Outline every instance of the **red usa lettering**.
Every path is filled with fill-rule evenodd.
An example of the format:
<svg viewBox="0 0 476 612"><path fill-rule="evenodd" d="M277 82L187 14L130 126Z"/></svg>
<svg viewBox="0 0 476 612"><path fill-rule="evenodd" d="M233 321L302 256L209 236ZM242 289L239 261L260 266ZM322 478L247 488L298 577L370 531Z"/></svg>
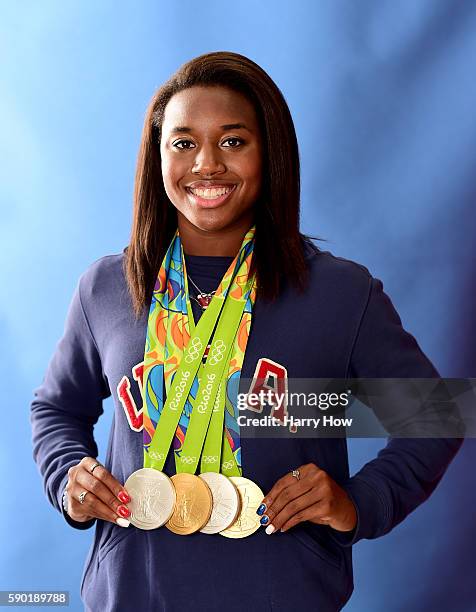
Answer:
<svg viewBox="0 0 476 612"><path fill-rule="evenodd" d="M134 399L130 390L130 381L128 377L124 375L117 386L117 394L120 402L124 409L130 428L134 431L141 431L143 428L143 408L137 409ZM143 361L132 368L132 374L134 379L138 383L142 398Z"/></svg>
<svg viewBox="0 0 476 612"><path fill-rule="evenodd" d="M287 369L282 365L267 358L260 358L257 363L252 381L247 394L270 390L279 395L284 394L284 400L280 408L274 411L274 416L284 423L285 418L288 414L287 405ZM124 410L129 425L132 430L138 432L143 429L143 408L138 409L131 391L131 384L129 378L124 375L121 379L117 386L117 396ZM143 361L132 367L132 374L139 387L140 395L142 398L143 372ZM261 413L264 408L260 405L256 406L249 406L250 410ZM295 432L297 427L290 424L290 431ZM274 383L271 387L268 383L269 379L273 379Z"/></svg>
<svg viewBox="0 0 476 612"><path fill-rule="evenodd" d="M276 399L275 405L277 409L273 410L273 416L278 419L284 424L288 415L287 404L288 379L287 370L284 366L267 358L260 358L257 363L252 381L247 394L257 394L261 392L272 391L271 397L274 395L280 395L283 399L281 406ZM261 413L263 409L262 405L258 404L253 406L249 404L248 409L256 412ZM297 426L292 424L288 427L293 434L297 431ZM273 385L268 384L269 379L273 379Z"/></svg>

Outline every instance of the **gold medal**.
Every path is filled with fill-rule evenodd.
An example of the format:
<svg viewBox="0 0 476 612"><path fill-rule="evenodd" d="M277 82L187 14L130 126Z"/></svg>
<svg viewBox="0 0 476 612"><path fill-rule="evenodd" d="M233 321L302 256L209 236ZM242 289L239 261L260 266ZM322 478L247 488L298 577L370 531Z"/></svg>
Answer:
<svg viewBox="0 0 476 612"><path fill-rule="evenodd" d="M181 535L185 535L193 533L201 529L209 520L212 510L212 494L209 487L204 480L193 474L187 473L178 473L171 477L176 493L176 503L172 515L165 526L174 533Z"/></svg>
<svg viewBox="0 0 476 612"><path fill-rule="evenodd" d="M221 535L231 538L241 538L249 536L260 528L260 517L256 512L264 496L260 488L252 480L239 476L231 476L230 479L237 488L240 495L241 509L235 522L229 527L220 532Z"/></svg>
<svg viewBox="0 0 476 612"><path fill-rule="evenodd" d="M237 488L228 477L223 474L215 472L206 472L198 475L207 483L211 490L212 494L213 504L211 516L206 524L200 531L207 534L215 534L229 527L237 518L240 508L240 496Z"/></svg>

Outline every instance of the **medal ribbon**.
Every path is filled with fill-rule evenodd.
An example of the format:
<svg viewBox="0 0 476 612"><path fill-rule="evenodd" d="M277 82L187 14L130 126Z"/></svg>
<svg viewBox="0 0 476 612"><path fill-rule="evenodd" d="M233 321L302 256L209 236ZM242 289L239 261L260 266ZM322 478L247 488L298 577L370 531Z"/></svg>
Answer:
<svg viewBox="0 0 476 612"><path fill-rule="evenodd" d="M228 294L216 329L210 351L207 356L205 365L201 367L201 374L197 397L194 402L188 428L180 457L176 457L177 471L195 473L206 436L210 438L210 431L207 435L208 428L225 368L228 364L227 359L230 355L230 351L245 304L245 299L237 300ZM220 454L207 455L207 462L219 466ZM222 437L222 431L215 432L215 436L218 440L220 449ZM218 411L223 412L220 406Z"/></svg>
<svg viewBox="0 0 476 612"><path fill-rule="evenodd" d="M239 252L225 274L209 305L195 327L190 304L183 252L178 229L171 243L159 271L149 312L143 370L144 466L162 470L173 438L177 471L195 472L208 427L212 436L208 435L201 467L208 471L218 471L222 454L222 471L228 475L240 475L240 449L236 410L226 393L228 383L240 375L251 322L251 315L256 293L254 280L248 277L254 242L255 227L251 227L246 234ZM204 367L201 362L208 343L213 334L213 341ZM164 403L164 385L167 397Z"/></svg>

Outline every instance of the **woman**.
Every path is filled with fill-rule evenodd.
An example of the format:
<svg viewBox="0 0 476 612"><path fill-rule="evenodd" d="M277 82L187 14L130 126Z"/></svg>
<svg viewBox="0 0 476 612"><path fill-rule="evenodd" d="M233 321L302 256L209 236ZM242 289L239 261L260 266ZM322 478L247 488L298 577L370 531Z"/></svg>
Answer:
<svg viewBox="0 0 476 612"><path fill-rule="evenodd" d="M123 253L100 258L81 276L70 307L64 334L32 404L33 448L50 500L72 526L81 529L97 526L83 575L81 594L87 610L241 610L247 607L288 611L298 604L304 609L341 610L353 591L351 546L362 538L375 538L388 532L431 494L462 442L458 439L392 439L374 460L349 479L346 439L241 439L236 412L225 394L226 385L237 378L286 382L287 378L434 377L439 375L402 324L379 280L372 277L365 267L320 250L299 231L299 155L293 123L283 95L267 74L252 61L235 53L215 52L190 60L154 95L146 117L137 168L131 241ZM234 343L226 346L228 360L213 384L220 419L221 472L235 483L240 504L223 535L206 533L203 520L185 538L178 535L188 513L180 477L204 472L204 450L199 469L197 453L186 455L187 445L217 445L211 432L214 415L206 408L207 421L200 430L199 411L190 409L204 394L204 376L212 366L215 337L209 331L217 321L216 336L233 331ZM148 495L136 486L144 467L162 478L155 491L176 478L166 524L155 529L139 523L155 514L154 482L147 480ZM98 462L92 427L102 412L102 400L112 394L116 405L105 464ZM200 344L202 360L181 398L172 382L185 372L187 357ZM243 503L257 518L246 518L250 533L243 534ZM202 318L208 325L205 343L196 343ZM256 485L243 495L239 477ZM239 305L231 325L232 311L225 304ZM158 439L170 430L173 440Z"/></svg>

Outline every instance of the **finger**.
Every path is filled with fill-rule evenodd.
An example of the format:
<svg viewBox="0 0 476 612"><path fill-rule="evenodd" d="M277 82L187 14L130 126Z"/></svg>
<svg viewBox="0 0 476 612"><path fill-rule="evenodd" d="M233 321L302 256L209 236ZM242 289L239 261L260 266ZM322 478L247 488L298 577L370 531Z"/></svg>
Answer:
<svg viewBox="0 0 476 612"><path fill-rule="evenodd" d="M291 508L295 506L297 500L312 490L312 484L305 479L298 481L293 477L293 482L288 486L282 489L277 495L275 499L267 508L261 517L260 522L263 525L274 524L275 517L281 513L286 508L290 506Z"/></svg>
<svg viewBox="0 0 476 612"><path fill-rule="evenodd" d="M258 509L263 511L258 513L261 514L269 508L282 490L296 482L300 482L308 472L314 468L320 469L314 464L306 464L298 468L300 473L300 478L299 480L289 472L279 479L276 482L268 493L263 499Z"/></svg>
<svg viewBox="0 0 476 612"><path fill-rule="evenodd" d="M123 486L103 465L99 464L92 473L92 476L99 480L103 485L110 489L114 496L124 503L129 503L131 500L130 496L124 488ZM97 460L87 457L80 462L80 466L90 473L94 465L98 463Z"/></svg>
<svg viewBox="0 0 476 612"><path fill-rule="evenodd" d="M263 502L266 507L263 512L257 512L264 515L265 519L259 522L266 525L269 524L280 511L290 502L313 488L319 487L325 479L326 473L314 464L308 464L299 468L300 474L300 478L298 481L290 472L278 481L269 494L265 497ZM261 510L262 506L257 509ZM268 516L269 520L265 520ZM267 504L267 500L270 500Z"/></svg>
<svg viewBox="0 0 476 612"><path fill-rule="evenodd" d="M110 508L116 514L124 518L128 518L130 515L130 511L114 494L109 487L106 486L103 481L84 469L80 469L77 473L75 485L94 494L99 500ZM93 473L95 473L100 468L96 468Z"/></svg>
<svg viewBox="0 0 476 612"><path fill-rule="evenodd" d="M319 524L328 525L331 519L329 516L329 507L328 503L325 499L317 502L299 511L291 516L279 529L284 532L301 522L308 521Z"/></svg>
<svg viewBox="0 0 476 612"><path fill-rule="evenodd" d="M74 519L80 516L82 521L87 516L91 518L98 518L116 523L118 518L123 518L118 515L107 505L95 496L96 495L89 490L86 495L85 494L83 503L79 503L79 494L86 489L74 484L68 495L69 499L69 503L68 514Z"/></svg>
<svg viewBox="0 0 476 612"><path fill-rule="evenodd" d="M318 490L314 488L309 490L308 492L300 496L289 501L282 509L282 510L271 518L269 524L271 527L266 531L269 533L280 530L291 518L302 513L310 507L313 506L321 500L320 494Z"/></svg>

